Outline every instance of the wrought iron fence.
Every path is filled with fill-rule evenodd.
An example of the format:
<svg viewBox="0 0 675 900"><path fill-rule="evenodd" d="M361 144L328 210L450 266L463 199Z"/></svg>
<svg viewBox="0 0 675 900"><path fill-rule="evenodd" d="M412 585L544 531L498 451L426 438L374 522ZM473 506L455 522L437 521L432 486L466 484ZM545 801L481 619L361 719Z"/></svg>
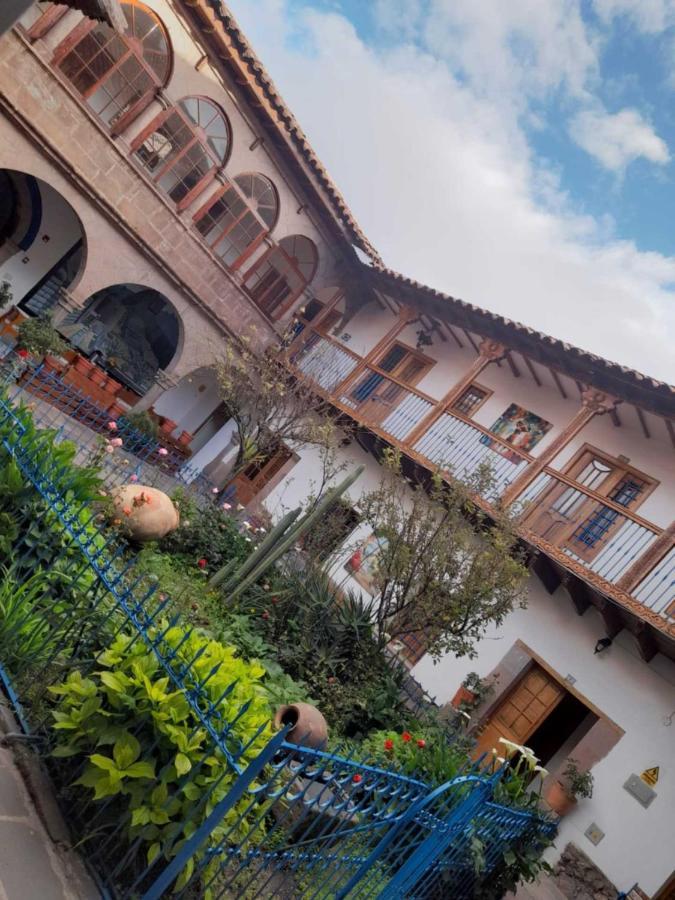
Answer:
<svg viewBox="0 0 675 900"><path fill-rule="evenodd" d="M478 878L493 877L503 863L503 853L516 843L534 846L556 826L531 813L494 803L494 793L505 770L489 773L474 762L440 788L358 758L290 744L283 730L273 736L267 719L260 720L255 691L246 696L236 679L223 683L224 659L190 627L182 625L171 602L139 568L127 544L99 523L100 512L89 502L87 481L50 449L50 436L33 429L28 414L0 397L0 441L23 477L9 486L15 492L27 491L16 525L15 562L7 576L28 596L12 616L4 608L0 622L0 679L26 731L34 736L48 761L69 822L107 897L152 900L167 896L217 898L394 898L473 897ZM89 716L97 717L95 753L60 741L61 754L51 757L56 734L75 730ZM117 715L132 710L134 722L120 736ZM162 765L139 761L141 743ZM476 842L484 848L481 875L473 857ZM48 589L35 583L43 570L49 573ZM115 667L121 657L132 659L124 672ZM135 678L138 688L132 696L129 685ZM115 788L124 778L124 792Z"/></svg>
<svg viewBox="0 0 675 900"><path fill-rule="evenodd" d="M65 381L58 372L43 365L31 366L10 357L3 366L0 383L12 401L22 400L30 406L35 422L42 427L58 429L62 439L72 440L79 448L78 461L84 465L104 436L122 438L123 445L119 453L100 459L103 480L109 488L128 482L130 474L143 483L162 488L170 492L179 486L202 503L213 499L214 486L201 470L191 465L188 458L171 446L166 446L156 438L139 430L122 415L113 417L110 411L99 406L75 386ZM116 429L112 434L107 427L111 421L115 421Z"/></svg>

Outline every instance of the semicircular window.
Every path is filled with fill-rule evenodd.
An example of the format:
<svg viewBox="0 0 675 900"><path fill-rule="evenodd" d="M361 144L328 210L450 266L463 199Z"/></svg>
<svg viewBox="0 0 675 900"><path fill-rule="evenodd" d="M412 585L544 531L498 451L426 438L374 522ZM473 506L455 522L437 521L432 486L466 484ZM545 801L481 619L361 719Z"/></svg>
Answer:
<svg viewBox="0 0 675 900"><path fill-rule="evenodd" d="M180 208L184 208L207 185L226 161L230 145L230 128L224 114L216 104L202 97L185 97L173 107L160 114L137 139L132 146L137 159L160 189L170 197Z"/></svg>
<svg viewBox="0 0 675 900"><path fill-rule="evenodd" d="M233 185L225 186L221 192L195 215L195 225L211 248L229 268L236 269L259 246L265 235L269 233L276 223L279 209L278 195L272 182L266 177L257 173L246 173L236 177Z"/></svg>
<svg viewBox="0 0 675 900"><path fill-rule="evenodd" d="M54 63L79 92L87 104L114 133L119 132L150 103L158 88L166 84L171 70L171 53L168 38L163 25L155 13L137 0L125 0L121 6L127 21L127 30L121 35L103 22L86 19L67 35L55 52Z"/></svg>

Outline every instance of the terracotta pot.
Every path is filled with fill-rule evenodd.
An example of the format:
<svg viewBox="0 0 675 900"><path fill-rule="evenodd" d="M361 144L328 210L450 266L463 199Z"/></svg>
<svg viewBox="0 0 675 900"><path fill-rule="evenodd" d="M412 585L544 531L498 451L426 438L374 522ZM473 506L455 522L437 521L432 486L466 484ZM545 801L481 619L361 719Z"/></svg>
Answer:
<svg viewBox="0 0 675 900"><path fill-rule="evenodd" d="M103 371L94 366L93 365L89 373L89 377L92 382L100 387L103 387L106 381L107 376Z"/></svg>
<svg viewBox="0 0 675 900"><path fill-rule="evenodd" d="M576 799L569 796L565 787L559 780L554 778L550 782L546 787L542 796L553 812L562 817L566 815L576 804Z"/></svg>
<svg viewBox="0 0 675 900"><path fill-rule="evenodd" d="M122 415L124 411L122 406L115 400L108 408L108 412L112 419L117 419Z"/></svg>
<svg viewBox="0 0 675 900"><path fill-rule="evenodd" d="M159 540L179 526L180 520L178 511L169 497L158 489L137 484L123 486L115 490L112 498L116 514L129 530L131 538L140 542Z"/></svg>
<svg viewBox="0 0 675 900"><path fill-rule="evenodd" d="M75 369L83 374L88 375L93 368L93 364L89 360L79 355L75 358L74 365Z"/></svg>
<svg viewBox="0 0 675 900"><path fill-rule="evenodd" d="M457 691L452 700L451 703L454 708L458 709L462 703L470 704L475 701L475 694L462 685Z"/></svg>
<svg viewBox="0 0 675 900"><path fill-rule="evenodd" d="M182 431L180 435L177 440L179 445L183 447L187 447L193 438L192 434L186 431Z"/></svg>
<svg viewBox="0 0 675 900"><path fill-rule="evenodd" d="M167 418L163 418L161 421L160 428L161 431L166 434L171 434L177 427L177 423Z"/></svg>
<svg viewBox="0 0 675 900"><path fill-rule="evenodd" d="M111 377L106 375L106 380L104 385L106 392L114 396L121 390L121 384Z"/></svg>
<svg viewBox="0 0 675 900"><path fill-rule="evenodd" d="M290 724L292 727L287 736L288 742L316 749L322 748L326 743L328 736L328 727L325 719L316 707L309 704L300 702L295 704L282 706L277 709L274 719L274 725L277 729Z"/></svg>

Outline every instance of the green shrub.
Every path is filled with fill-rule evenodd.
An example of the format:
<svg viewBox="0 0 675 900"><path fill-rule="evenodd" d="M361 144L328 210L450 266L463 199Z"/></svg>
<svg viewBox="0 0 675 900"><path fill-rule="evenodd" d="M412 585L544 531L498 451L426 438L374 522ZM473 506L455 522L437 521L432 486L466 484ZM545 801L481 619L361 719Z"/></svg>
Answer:
<svg viewBox="0 0 675 900"><path fill-rule="evenodd" d="M98 660L101 668L87 676L75 669L64 682L49 689L59 702L53 714L56 739L54 756L87 760L82 773L75 783L95 802L115 798L105 812L106 822L126 822L128 843L143 842L149 862L159 854L171 859L232 786L236 777L221 751L215 748L181 689L175 691L154 653L142 641L120 633ZM176 653L174 663L177 667L191 661L190 677L193 688L199 681L224 722L235 723L227 742L246 747L238 762L244 767L259 754L271 736L271 710L262 687L263 667L238 658L236 648L225 646L203 634L175 626L164 633L164 640ZM250 825L245 816L237 823L250 801L245 797L212 833L211 839L215 844L232 824L236 824L234 835L243 836ZM193 868L193 859L181 875L179 885L188 881ZM149 639L158 637L153 629ZM233 689L223 696L229 684Z"/></svg>
<svg viewBox="0 0 675 900"><path fill-rule="evenodd" d="M172 497L180 511L181 520L179 528L167 535L159 544L159 550L186 560L194 565L201 559L206 559L209 572L215 572L217 568L234 559L243 561L250 551L252 545L239 533L237 521L216 505L209 505L204 508L199 507L181 491L176 491Z"/></svg>
<svg viewBox="0 0 675 900"><path fill-rule="evenodd" d="M425 727L413 726L408 730L397 731L381 730L371 733L363 743L363 748L369 756L381 764L392 766L408 776L419 778L439 786L454 778L467 763L470 742L461 738L449 742L447 733L440 727L427 726Z"/></svg>
<svg viewBox="0 0 675 900"><path fill-rule="evenodd" d="M144 434L156 440L159 438L160 430L158 423L146 410L140 411L132 411L124 414L123 418L131 427Z"/></svg>
<svg viewBox="0 0 675 900"><path fill-rule="evenodd" d="M62 353L67 349L67 345L54 328L49 315L24 319L19 325L17 331L17 346L41 357L50 353Z"/></svg>

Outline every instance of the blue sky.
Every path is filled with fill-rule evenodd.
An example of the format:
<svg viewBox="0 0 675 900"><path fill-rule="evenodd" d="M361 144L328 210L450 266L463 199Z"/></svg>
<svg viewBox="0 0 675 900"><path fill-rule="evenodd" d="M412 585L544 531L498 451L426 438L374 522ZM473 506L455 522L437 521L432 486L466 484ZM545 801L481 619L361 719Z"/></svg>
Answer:
<svg viewBox="0 0 675 900"><path fill-rule="evenodd" d="M665 380L675 381L672 347L675 332L675 0L233 0L229 4L367 234L389 266L453 294Z"/></svg>

